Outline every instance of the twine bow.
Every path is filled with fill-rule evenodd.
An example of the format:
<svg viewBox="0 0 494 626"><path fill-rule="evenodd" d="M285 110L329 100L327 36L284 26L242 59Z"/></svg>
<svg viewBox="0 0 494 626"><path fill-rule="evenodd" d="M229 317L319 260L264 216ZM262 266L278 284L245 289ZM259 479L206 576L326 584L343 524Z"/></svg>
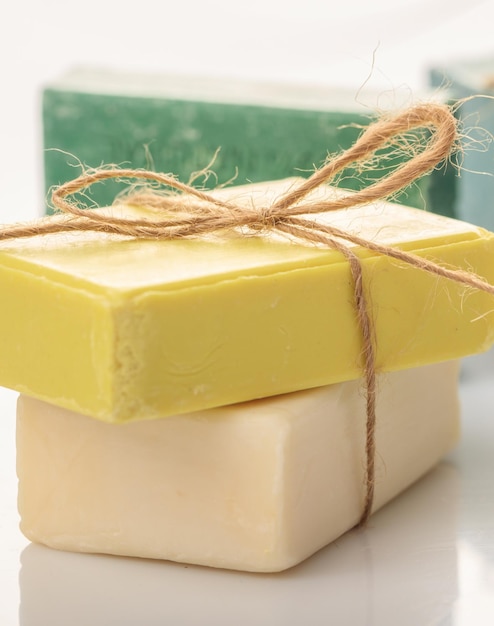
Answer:
<svg viewBox="0 0 494 626"><path fill-rule="evenodd" d="M9 226L0 230L0 240L28 237L51 233L74 231L94 231L145 239L174 239L202 235L226 229L247 229L251 231L278 231L302 241L327 246L340 252L348 260L354 285L355 308L362 337L363 370L366 390L365 496L359 525L366 523L372 511L375 473L376 392L375 345L372 320L367 307L359 258L345 242L388 256L428 272L494 295L494 287L474 274L460 270L448 269L416 255L370 241L331 226L316 222L307 216L363 205L391 196L432 169L449 156L457 140L456 120L447 106L430 103L413 107L391 118L378 121L368 127L353 146L328 162L305 181L267 207L240 207L182 183L172 176L149 171L128 169L102 169L87 173L55 189L52 196L54 206L71 217L65 220L47 219L37 223ZM428 128L433 130L424 149L394 171L366 188L353 194L329 200L303 202L307 195L353 163L362 162L393 139L417 128ZM165 196L150 192L137 193L129 196L126 201L166 212L166 218L157 220L114 217L80 208L65 199L96 182L116 178L140 179L165 185L185 194L188 203L183 203L184 195Z"/></svg>

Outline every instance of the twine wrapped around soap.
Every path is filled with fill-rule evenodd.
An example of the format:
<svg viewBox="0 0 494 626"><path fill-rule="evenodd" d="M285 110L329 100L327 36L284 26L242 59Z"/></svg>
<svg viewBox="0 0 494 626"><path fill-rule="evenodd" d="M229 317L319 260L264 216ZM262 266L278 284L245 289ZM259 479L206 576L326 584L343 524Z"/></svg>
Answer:
<svg viewBox="0 0 494 626"><path fill-rule="evenodd" d="M307 216L363 205L392 196L448 158L458 139L456 120L447 105L428 103L415 106L390 118L377 121L366 129L352 147L333 158L306 180L268 206L243 207L220 199L180 182L173 176L144 170L124 169L100 169L86 173L54 190L51 201L59 211L68 214L67 219L49 218L37 223L6 226L0 229L0 241L59 232L94 231L136 238L165 240L199 236L227 229L236 229L245 234L278 231L303 242L322 245L339 251L348 260L354 287L355 308L362 339L362 358L366 392L365 495L360 522L365 525L372 511L375 475L376 387L375 342L372 320L366 302L360 260L345 241L436 275L494 295L494 286L472 273L457 269L450 269L416 255L362 238L332 226L316 222ZM391 173L358 192L328 200L305 200L308 194L329 181L348 166L364 161L395 138L417 128L432 129L425 147ZM99 181L116 178L145 180L164 185L182 193L169 195L146 191L129 195L125 202L164 212L165 218L158 220L116 217L80 208L66 198Z"/></svg>

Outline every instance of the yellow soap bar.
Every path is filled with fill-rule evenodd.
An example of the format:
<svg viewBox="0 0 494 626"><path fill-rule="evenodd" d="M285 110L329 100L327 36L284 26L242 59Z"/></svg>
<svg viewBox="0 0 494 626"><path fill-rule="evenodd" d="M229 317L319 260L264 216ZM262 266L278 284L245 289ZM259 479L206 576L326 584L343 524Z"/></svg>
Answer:
<svg viewBox="0 0 494 626"><path fill-rule="evenodd" d="M295 565L354 526L360 520L364 497L365 439L365 403L359 379L283 396L160 419L115 425L109 424L24 396L19 399L17 419L17 464L21 529L30 540L68 551L104 553L169 560L250 571L279 571ZM378 376L377 399L375 509L379 508L428 471L458 441L457 362L445 362Z"/></svg>
<svg viewBox="0 0 494 626"><path fill-rule="evenodd" d="M112 422L178 414L358 378L362 370L360 333L356 317L348 262L336 251L268 235L246 236L232 232L198 239L163 242L124 239L93 233L57 234L0 244L0 384L54 404ZM392 371L455 358L487 349L494 340L493 298L365 250L359 250L377 338L377 370ZM395 245L447 265L472 270L494 282L494 235L477 227L418 210L384 203L325 214L322 220L381 243ZM241 202L267 203L298 181L292 180L241 187L219 192ZM337 192L327 187L314 193L316 198L329 198Z"/></svg>

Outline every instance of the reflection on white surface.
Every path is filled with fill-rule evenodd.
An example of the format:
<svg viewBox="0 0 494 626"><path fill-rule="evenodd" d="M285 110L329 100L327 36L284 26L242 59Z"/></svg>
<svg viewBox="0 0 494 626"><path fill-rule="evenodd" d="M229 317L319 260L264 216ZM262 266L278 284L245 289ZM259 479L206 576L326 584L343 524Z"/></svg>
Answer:
<svg viewBox="0 0 494 626"><path fill-rule="evenodd" d="M492 626L492 617L494 613L494 562L489 562L483 554L466 541L458 541L458 555L461 566L459 584L461 592L455 607L453 624L459 626L469 623L478 626Z"/></svg>
<svg viewBox="0 0 494 626"><path fill-rule="evenodd" d="M494 348L487 353L464 361L462 383L460 389L463 402L463 434L461 444L451 457L452 461L461 467L461 510L457 543L459 576L459 595L453 611L453 626L491 626L494 622L494 423L493 417L494 397Z"/></svg>
<svg viewBox="0 0 494 626"><path fill-rule="evenodd" d="M34 545L29 546L22 552L20 626L110 625L161 624L222 626L263 624L277 626L300 625L307 621L312 626L333 624L379 626L398 623L402 626L446 624L458 594L456 540L456 528L459 479L456 469L447 463L443 463L406 493L373 517L367 530L350 532L334 544L299 566L281 574L268 575L246 574L169 563L114 557L63 553Z"/></svg>

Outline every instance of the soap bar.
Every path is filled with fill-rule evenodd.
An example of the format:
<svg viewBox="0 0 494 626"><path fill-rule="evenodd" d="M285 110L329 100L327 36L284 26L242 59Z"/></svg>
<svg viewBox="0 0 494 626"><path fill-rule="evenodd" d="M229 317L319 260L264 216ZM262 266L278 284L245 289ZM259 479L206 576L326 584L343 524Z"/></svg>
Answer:
<svg viewBox="0 0 494 626"><path fill-rule="evenodd" d="M490 230L494 230L494 212L491 200L494 196L494 147L492 140L494 133L494 57L460 59L442 66L438 66L430 68L430 81L433 88L446 85L452 103L462 101L455 111L463 131L461 161L461 174L456 183L455 215L461 219L474 223Z"/></svg>
<svg viewBox="0 0 494 626"><path fill-rule="evenodd" d="M73 233L6 242L0 245L0 346L0 384L57 405L107 421L115 422L179 414L358 378L362 375L361 344L348 263L338 252L265 234L253 237L230 233L197 239L165 242L125 240L101 234ZM492 298L376 254L359 250L376 332L376 363L378 371L391 371L452 359L489 348L494 339ZM385 244L392 244L451 266L468 268L494 282L494 235L474 226L402 206L384 203L325 214L321 220ZM297 181L292 180L253 187L245 186L222 192L240 202L267 202ZM314 194L313 199L332 197L336 191L325 187Z"/></svg>
<svg viewBox="0 0 494 626"><path fill-rule="evenodd" d="M368 94L366 103L356 96L355 91L305 85L257 83L241 80L182 76L134 74L85 68L71 71L45 87L43 94L44 163L46 199L51 187L74 178L74 165L81 162L93 168L109 162L166 172L172 171L186 182L192 173L204 168L220 147L212 168L221 184L237 175L237 184L274 180L296 175L308 175L331 154L350 147L364 127L374 119L377 102L382 106L382 94ZM434 190L450 188L443 175L425 178L409 187L402 196L405 203L445 214L451 206ZM93 188L91 199L100 206L110 204L120 188L111 181ZM352 189L359 182L347 174L341 182ZM433 177L434 189L430 198L427 193ZM383 172L367 172L366 177L380 176ZM390 161L388 156L387 167L401 158Z"/></svg>
<svg viewBox="0 0 494 626"><path fill-rule="evenodd" d="M312 390L174 417L115 425L109 424L21 395L18 406L17 443L21 530L30 540L63 550L103 553L161 559L258 572L279 571L295 565L357 524L362 510L365 436L365 407L360 381L349 381ZM458 437L457 362L446 362L379 376L378 380L375 509L382 506L427 471L454 445Z"/></svg>

